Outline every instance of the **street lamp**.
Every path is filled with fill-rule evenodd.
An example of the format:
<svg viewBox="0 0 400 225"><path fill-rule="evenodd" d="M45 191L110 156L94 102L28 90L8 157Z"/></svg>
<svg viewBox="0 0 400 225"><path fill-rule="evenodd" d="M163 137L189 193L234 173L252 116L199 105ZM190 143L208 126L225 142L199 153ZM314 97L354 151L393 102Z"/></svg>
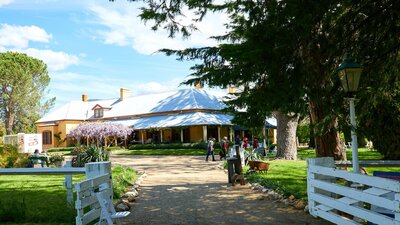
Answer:
<svg viewBox="0 0 400 225"><path fill-rule="evenodd" d="M361 66L357 63L351 58L346 55L343 61L339 66L337 70L340 79L345 92L350 94L349 98L350 108L350 121L351 125L352 147L352 156L353 172L358 173L360 172L359 166L358 155L358 148L356 131L355 110L354 99L354 94L357 90L362 70Z"/></svg>

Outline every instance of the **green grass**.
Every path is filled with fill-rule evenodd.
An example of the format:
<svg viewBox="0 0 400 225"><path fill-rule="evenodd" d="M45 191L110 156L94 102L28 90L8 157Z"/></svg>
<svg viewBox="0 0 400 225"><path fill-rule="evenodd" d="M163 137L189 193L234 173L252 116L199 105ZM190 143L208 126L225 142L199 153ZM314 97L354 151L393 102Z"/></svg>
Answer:
<svg viewBox="0 0 400 225"><path fill-rule="evenodd" d="M366 148L359 148L358 151L360 160L371 160L376 159L374 160L381 159L384 157L377 151L373 150L373 151ZM301 148L299 148L298 151L298 159L302 159L313 158L316 156L315 151L315 149ZM346 151L347 160L351 160L352 158L352 150L351 148L347 148Z"/></svg>
<svg viewBox="0 0 400 225"><path fill-rule="evenodd" d="M141 150L128 150L120 151L115 154L122 155L205 155L207 152L207 150L201 149L143 149Z"/></svg>
<svg viewBox="0 0 400 225"><path fill-rule="evenodd" d="M303 198L307 196L306 183L306 162L303 160L299 161L279 160L273 160L269 161L270 165L270 169L267 174L259 173L253 173L248 176L248 179L252 182L256 182L266 187L271 188L285 195L289 196L293 194L297 198Z"/></svg>
<svg viewBox="0 0 400 225"><path fill-rule="evenodd" d="M247 175L247 177L250 181L259 183L266 187L272 188L287 196L293 195L297 198L307 199L306 170L306 161L303 159L315 157L315 149L310 150L302 148L298 150L298 157L304 160L291 161L287 160L273 160L269 161L270 165L270 169L267 174L255 173ZM369 150L366 148L359 148L359 159L362 160L382 159L382 155L378 152ZM370 175L374 170L384 171L398 171L398 168L375 168L371 167L366 169ZM347 159L351 161L351 149L347 149Z"/></svg>
<svg viewBox="0 0 400 225"><path fill-rule="evenodd" d="M66 189L62 185L65 175L35 175L31 176L21 175L3 175L0 180L0 224L14 225L42 224L46 225L59 224L75 224L76 210L68 206L66 200ZM117 166L112 169L113 176L114 196L120 197L127 186L131 184L136 178L136 172L129 168L125 168L121 166ZM85 175L73 175L73 183L85 179Z"/></svg>

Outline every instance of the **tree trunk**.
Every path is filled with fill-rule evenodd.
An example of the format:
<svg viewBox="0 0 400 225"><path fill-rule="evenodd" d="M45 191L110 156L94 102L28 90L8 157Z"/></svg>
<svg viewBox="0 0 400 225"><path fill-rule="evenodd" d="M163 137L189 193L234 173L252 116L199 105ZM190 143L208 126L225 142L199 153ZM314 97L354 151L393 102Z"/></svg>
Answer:
<svg viewBox="0 0 400 225"><path fill-rule="evenodd" d="M277 123L277 153L276 157L279 158L289 160L297 160L296 132L298 123L299 116L292 117L286 114L280 113L276 113Z"/></svg>
<svg viewBox="0 0 400 225"><path fill-rule="evenodd" d="M4 99L1 101L5 102L3 103L4 117L4 123L6 130L6 135L8 135L12 134L14 119L15 115L10 111L11 107L10 106L11 104L10 95L7 90L7 86L8 85L4 84L2 86L2 95L7 96L8 100L9 101L4 101Z"/></svg>
<svg viewBox="0 0 400 225"><path fill-rule="evenodd" d="M330 119L329 124L322 126L318 126L319 123L322 123L326 116L322 107L322 103L315 101L310 101L310 116L311 122L314 126L314 130L316 149L316 157L334 157L335 160L345 160L347 159L346 155L345 150L341 142L340 137L338 130L338 119L334 116ZM325 128L322 130L317 130L321 127Z"/></svg>

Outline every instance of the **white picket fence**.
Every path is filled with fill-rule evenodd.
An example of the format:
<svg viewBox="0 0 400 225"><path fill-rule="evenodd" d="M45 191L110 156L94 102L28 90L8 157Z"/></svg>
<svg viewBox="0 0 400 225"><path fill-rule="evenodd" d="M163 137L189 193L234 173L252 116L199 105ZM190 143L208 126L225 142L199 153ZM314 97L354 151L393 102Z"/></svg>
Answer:
<svg viewBox="0 0 400 225"><path fill-rule="evenodd" d="M307 186L309 211L311 215L322 218L331 222L342 225L350 225L361 224L367 221L381 225L389 225L400 224L400 182L398 181L340 170L335 168L335 163L333 158L313 158L307 160ZM394 218L392 218L381 213L394 215ZM371 204L371 207L366 206Z"/></svg>
<svg viewBox="0 0 400 225"><path fill-rule="evenodd" d="M101 208L95 194L97 192L106 191L110 197L111 201L112 201L113 192L111 172L111 162L100 162L95 164L91 164L89 163L85 165L87 179L81 182L75 183L75 191L77 197L75 203L75 207L77 211L76 225L85 225L99 218L101 214ZM102 224L106 224L103 220Z"/></svg>

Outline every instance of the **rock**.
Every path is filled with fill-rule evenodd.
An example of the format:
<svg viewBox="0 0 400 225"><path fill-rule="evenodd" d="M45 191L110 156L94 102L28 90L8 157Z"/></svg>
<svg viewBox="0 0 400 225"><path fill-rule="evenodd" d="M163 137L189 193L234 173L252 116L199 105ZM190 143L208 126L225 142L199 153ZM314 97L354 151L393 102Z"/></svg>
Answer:
<svg viewBox="0 0 400 225"><path fill-rule="evenodd" d="M281 198L281 195L277 193L274 193L273 198L277 200Z"/></svg>
<svg viewBox="0 0 400 225"><path fill-rule="evenodd" d="M282 203L286 205L284 206L288 206L289 204L289 203L288 199L284 199L283 198Z"/></svg>
<svg viewBox="0 0 400 225"><path fill-rule="evenodd" d="M263 188L262 191L264 193L266 193L268 190L269 189Z"/></svg>
<svg viewBox="0 0 400 225"><path fill-rule="evenodd" d="M140 187L140 185L139 185L135 183L136 184L134 184L132 189L136 189Z"/></svg>
<svg viewBox="0 0 400 225"><path fill-rule="evenodd" d="M296 202L295 207L295 208L300 210L305 208L305 203L302 201L300 200Z"/></svg>
<svg viewBox="0 0 400 225"><path fill-rule="evenodd" d="M129 211L130 209L131 208L127 205L123 203L121 203L116 206L116 211L120 212L123 211Z"/></svg>
<svg viewBox="0 0 400 225"><path fill-rule="evenodd" d="M136 201L136 197L132 196L128 196L127 200L130 202L135 202Z"/></svg>
<svg viewBox="0 0 400 225"><path fill-rule="evenodd" d="M124 198L128 198L130 196L136 197L140 194L135 190L131 190L133 191L126 192L122 197Z"/></svg>
<svg viewBox="0 0 400 225"><path fill-rule="evenodd" d="M309 213L309 209L307 204L304 209L304 212Z"/></svg>
<svg viewBox="0 0 400 225"><path fill-rule="evenodd" d="M124 204L128 206L129 206L130 202L129 203L128 199L123 199L122 202Z"/></svg>

